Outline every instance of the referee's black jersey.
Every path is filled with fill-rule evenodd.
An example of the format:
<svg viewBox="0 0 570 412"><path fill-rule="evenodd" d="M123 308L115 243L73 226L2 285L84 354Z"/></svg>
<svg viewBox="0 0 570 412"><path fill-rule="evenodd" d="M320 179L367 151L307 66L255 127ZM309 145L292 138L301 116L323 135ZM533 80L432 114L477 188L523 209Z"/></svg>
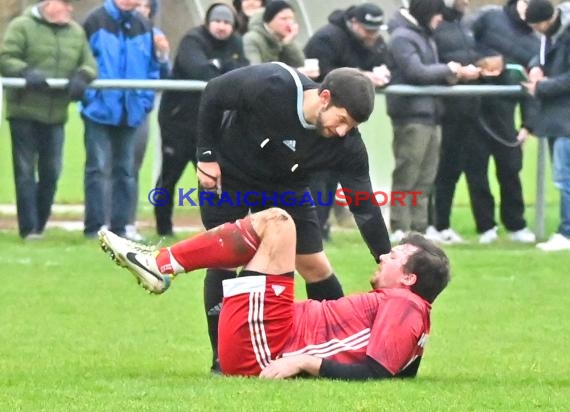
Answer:
<svg viewBox="0 0 570 412"><path fill-rule="evenodd" d="M303 115L303 91L319 87L316 83L282 63L268 63L237 69L209 81L201 100L198 128L198 160L211 152L220 165L222 173L222 186L238 190L250 190L274 192L294 191L298 192L307 190L310 175L316 171L331 170L339 173L341 186L350 190L372 192L367 152L359 131L355 129L345 136L324 138L317 133L315 127L306 122ZM350 207L355 216L359 229L375 257L391 250L385 225L378 207L367 201Z"/></svg>

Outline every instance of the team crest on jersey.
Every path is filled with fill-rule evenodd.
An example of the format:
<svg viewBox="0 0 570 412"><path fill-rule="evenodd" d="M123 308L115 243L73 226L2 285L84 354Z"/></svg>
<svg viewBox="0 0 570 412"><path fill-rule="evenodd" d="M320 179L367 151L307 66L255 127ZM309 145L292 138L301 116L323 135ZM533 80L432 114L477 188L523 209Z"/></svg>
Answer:
<svg viewBox="0 0 570 412"><path fill-rule="evenodd" d="M278 296L283 293L284 289L285 291L285 286L279 285L272 285L272 289L273 289L276 296Z"/></svg>
<svg viewBox="0 0 570 412"><path fill-rule="evenodd" d="M283 143L286 146L291 150L294 152L296 151L296 141L294 140L284 140Z"/></svg>

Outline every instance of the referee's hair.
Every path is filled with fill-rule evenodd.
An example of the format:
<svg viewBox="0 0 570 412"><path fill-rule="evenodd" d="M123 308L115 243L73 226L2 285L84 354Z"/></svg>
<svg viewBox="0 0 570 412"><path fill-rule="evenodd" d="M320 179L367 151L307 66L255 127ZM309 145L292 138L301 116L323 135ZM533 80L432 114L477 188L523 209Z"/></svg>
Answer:
<svg viewBox="0 0 570 412"><path fill-rule="evenodd" d="M319 93L326 89L330 91L331 97L331 105L346 109L349 114L356 122L361 123L367 121L371 114L374 108L375 92L373 83L369 78L356 69L350 68L340 68L330 71L324 78L319 88Z"/></svg>

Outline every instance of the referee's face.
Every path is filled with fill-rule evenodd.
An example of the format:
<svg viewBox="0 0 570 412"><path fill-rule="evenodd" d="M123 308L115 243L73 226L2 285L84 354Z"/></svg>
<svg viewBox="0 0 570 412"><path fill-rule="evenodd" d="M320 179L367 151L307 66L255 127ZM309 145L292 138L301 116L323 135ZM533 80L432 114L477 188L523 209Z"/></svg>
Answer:
<svg viewBox="0 0 570 412"><path fill-rule="evenodd" d="M334 106L329 103L326 107L322 107L318 112L316 124L317 132L322 136L328 138L333 137L337 137L341 138L345 136L354 128L359 125L348 113L346 109Z"/></svg>

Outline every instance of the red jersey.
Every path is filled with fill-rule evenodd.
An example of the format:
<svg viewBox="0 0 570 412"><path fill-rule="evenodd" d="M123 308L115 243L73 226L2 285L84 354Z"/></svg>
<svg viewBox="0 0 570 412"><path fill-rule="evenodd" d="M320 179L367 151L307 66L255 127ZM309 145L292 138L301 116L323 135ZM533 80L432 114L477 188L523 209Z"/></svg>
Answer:
<svg viewBox="0 0 570 412"><path fill-rule="evenodd" d="M407 289L379 289L366 294L358 294L331 301L320 302L312 300L295 303L293 329L282 353L283 357L300 354L307 354L346 363L360 362L369 356L393 374L397 374L423 353L423 349L430 331L430 315L431 305L416 294Z"/></svg>

